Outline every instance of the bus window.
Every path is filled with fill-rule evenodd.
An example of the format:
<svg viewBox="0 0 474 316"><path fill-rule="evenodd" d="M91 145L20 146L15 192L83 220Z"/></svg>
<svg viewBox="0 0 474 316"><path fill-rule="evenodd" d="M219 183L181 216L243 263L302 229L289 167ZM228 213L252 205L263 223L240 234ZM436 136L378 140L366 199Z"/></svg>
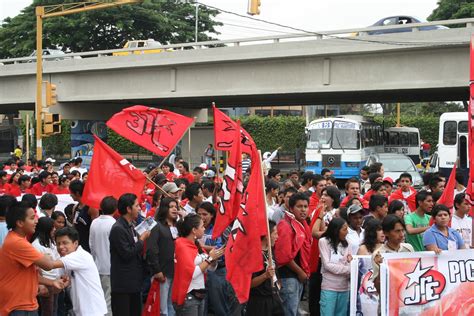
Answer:
<svg viewBox="0 0 474 316"><path fill-rule="evenodd" d="M443 144L446 145L455 145L457 141L457 123L454 121L447 121L444 123L443 134Z"/></svg>
<svg viewBox="0 0 474 316"><path fill-rule="evenodd" d="M409 133L409 145L412 146L419 146L418 139L418 134L416 133Z"/></svg>
<svg viewBox="0 0 474 316"><path fill-rule="evenodd" d="M468 162L467 164L468 159L467 154L467 137L463 135L459 137L459 154L458 152L459 161L460 165L459 166L460 168L467 169L468 167Z"/></svg>
<svg viewBox="0 0 474 316"><path fill-rule="evenodd" d="M403 146L408 146L409 142L408 141L408 133L406 132L401 132L400 135L400 145Z"/></svg>
<svg viewBox="0 0 474 316"><path fill-rule="evenodd" d="M466 121L459 121L458 126L458 132L461 133L468 133L468 122Z"/></svg>
<svg viewBox="0 0 474 316"><path fill-rule="evenodd" d="M390 132L390 142L389 142L391 146L398 146L399 144L398 139L399 141L399 137L397 132Z"/></svg>
<svg viewBox="0 0 474 316"><path fill-rule="evenodd" d="M385 144L390 145L391 145L389 139L390 141L389 134L388 132L383 132L384 136L384 140Z"/></svg>

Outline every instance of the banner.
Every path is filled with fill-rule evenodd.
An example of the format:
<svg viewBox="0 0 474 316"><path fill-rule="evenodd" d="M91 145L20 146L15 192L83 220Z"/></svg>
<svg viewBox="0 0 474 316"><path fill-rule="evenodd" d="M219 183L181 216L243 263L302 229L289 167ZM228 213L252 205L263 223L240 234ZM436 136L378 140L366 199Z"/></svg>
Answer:
<svg viewBox="0 0 474 316"><path fill-rule="evenodd" d="M427 252L383 254L384 261L381 265L381 308L382 316L387 315L394 316L398 315L407 316L453 316L474 315L474 249L466 249L465 250L443 251L438 256L433 252Z"/></svg>
<svg viewBox="0 0 474 316"><path fill-rule="evenodd" d="M372 266L372 255L365 255L361 256L355 255L351 262L350 309L350 316L368 316L377 315L377 311L379 302L379 296L372 280L370 279L373 273Z"/></svg>

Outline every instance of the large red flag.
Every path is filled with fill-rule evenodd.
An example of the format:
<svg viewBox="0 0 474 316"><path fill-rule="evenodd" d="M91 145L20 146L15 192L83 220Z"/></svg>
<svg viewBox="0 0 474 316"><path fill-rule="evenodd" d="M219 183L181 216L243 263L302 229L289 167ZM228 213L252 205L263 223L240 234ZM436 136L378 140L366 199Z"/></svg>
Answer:
<svg viewBox="0 0 474 316"><path fill-rule="evenodd" d="M127 108L116 114L107 122L107 126L115 131L116 133L158 155L164 157L168 156L185 133L192 124L194 120L191 118L165 110L153 108L141 105L136 105L131 107Z"/></svg>
<svg viewBox="0 0 474 316"><path fill-rule="evenodd" d="M101 200L106 196L113 196L118 199L123 193L133 193L140 197L146 181L145 177L141 171L137 169L130 163L102 141L98 137L94 135L95 142L92 159L90 167L89 176L84 189L82 202L87 205L94 208L99 209Z"/></svg>
<svg viewBox="0 0 474 316"><path fill-rule="evenodd" d="M227 151L231 150L235 137L234 131L237 129L237 125L234 121L221 111L213 105L214 121L214 127L215 149L218 150ZM250 135L242 128L240 128L242 141L242 151L251 155L252 155L252 150L256 148L255 143Z"/></svg>
<svg viewBox="0 0 474 316"><path fill-rule="evenodd" d="M449 179L440 198L438 199L437 204L442 204L446 206L450 209L454 207L454 194L456 182L456 175L457 163L455 163L450 175Z"/></svg>
<svg viewBox="0 0 474 316"><path fill-rule="evenodd" d="M225 254L227 271L227 279L233 287L240 303L246 302L249 297L251 279L253 273L263 270L263 260L260 237L262 232L261 222L262 218L266 218L266 203L264 197L264 192L260 162L258 158L258 153L254 149L252 170L247 188L243 196L240 211L233 225L226 248Z"/></svg>
<svg viewBox="0 0 474 316"><path fill-rule="evenodd" d="M223 202L221 203L217 214L213 231L213 238L216 238L221 235L224 231L235 219L240 209L240 205L243 191L242 172L242 154L241 147L240 124L240 120L237 123L237 129L234 130L234 139L225 171L223 184L222 187L224 194L222 198Z"/></svg>
<svg viewBox="0 0 474 316"><path fill-rule="evenodd" d="M473 187L474 177L474 118L473 120L474 112L474 45L473 38L471 38L470 53L470 96L468 110L468 123L469 127L468 134L468 141L469 173L469 177L467 185L466 193L466 197L472 206L474 206L474 191ZM473 207L471 208L470 216L474 215Z"/></svg>

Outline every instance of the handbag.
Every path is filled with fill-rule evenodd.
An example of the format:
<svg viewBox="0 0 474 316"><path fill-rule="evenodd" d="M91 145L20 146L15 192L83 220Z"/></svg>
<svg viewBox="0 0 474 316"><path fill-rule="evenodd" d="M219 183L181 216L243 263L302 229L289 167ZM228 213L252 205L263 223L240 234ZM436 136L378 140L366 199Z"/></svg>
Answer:
<svg viewBox="0 0 474 316"><path fill-rule="evenodd" d="M142 312L142 316L153 316L160 315L160 285L157 279L154 278L151 285L147 298L145 305Z"/></svg>

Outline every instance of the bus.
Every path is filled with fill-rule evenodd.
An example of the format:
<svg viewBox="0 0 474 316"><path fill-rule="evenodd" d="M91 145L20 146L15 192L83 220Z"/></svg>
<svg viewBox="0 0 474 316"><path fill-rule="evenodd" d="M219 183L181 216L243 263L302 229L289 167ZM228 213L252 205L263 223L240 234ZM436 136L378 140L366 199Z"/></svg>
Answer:
<svg viewBox="0 0 474 316"><path fill-rule="evenodd" d="M334 176L339 179L346 179L359 176L360 168L364 166L369 156L374 153L379 152L383 152L383 131L381 126L374 122L366 120L362 116L348 115L329 118L318 119L309 123L306 129L307 141L305 153L306 153L306 171L312 171L317 174L320 174L322 169L327 168L334 172Z"/></svg>
<svg viewBox="0 0 474 316"><path fill-rule="evenodd" d="M387 153L396 153L403 154L410 157L417 165L420 161L420 136L419 129L414 127L391 127L384 130L384 151Z"/></svg>
<svg viewBox="0 0 474 316"><path fill-rule="evenodd" d="M443 114L440 116L439 129L439 136L437 150L430 160L429 172L438 172L443 176L448 177L458 157L459 159L458 170L462 171L466 177L468 174L469 163L468 152L468 112L448 112Z"/></svg>

